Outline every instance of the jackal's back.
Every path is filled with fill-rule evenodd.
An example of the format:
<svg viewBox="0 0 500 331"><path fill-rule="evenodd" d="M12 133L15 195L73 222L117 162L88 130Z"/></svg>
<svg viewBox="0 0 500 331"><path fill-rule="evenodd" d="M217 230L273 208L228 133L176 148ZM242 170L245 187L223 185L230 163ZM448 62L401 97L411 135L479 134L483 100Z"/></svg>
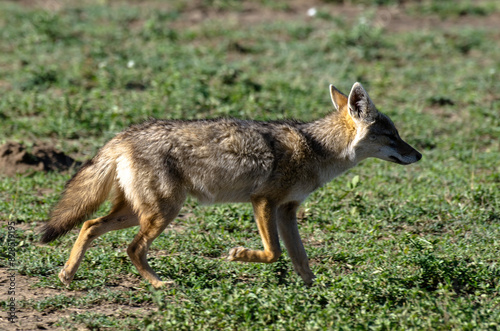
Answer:
<svg viewBox="0 0 500 331"><path fill-rule="evenodd" d="M306 159L312 158L310 144L301 130L301 123L292 121L264 122L227 119L218 120L180 121L153 120L131 127L117 137L130 147L130 165L136 173L153 174L159 191L167 192L174 187L184 187L191 194L203 202L242 201L249 201L250 195L257 193L267 185L282 185L287 176L301 178L301 173L296 170L304 167Z"/></svg>

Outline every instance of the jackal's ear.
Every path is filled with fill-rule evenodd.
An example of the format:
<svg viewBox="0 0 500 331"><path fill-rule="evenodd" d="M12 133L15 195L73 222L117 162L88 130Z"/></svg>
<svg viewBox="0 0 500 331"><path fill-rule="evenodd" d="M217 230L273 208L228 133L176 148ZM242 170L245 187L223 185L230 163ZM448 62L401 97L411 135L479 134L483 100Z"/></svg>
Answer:
<svg viewBox="0 0 500 331"><path fill-rule="evenodd" d="M365 89L363 87L358 81L353 86L349 95L348 100L348 106L350 115L353 119L362 121L371 122L375 120L378 112Z"/></svg>
<svg viewBox="0 0 500 331"><path fill-rule="evenodd" d="M332 102L337 111L340 111L343 107L347 105L347 96L345 95L337 89L334 85L330 85L330 93Z"/></svg>

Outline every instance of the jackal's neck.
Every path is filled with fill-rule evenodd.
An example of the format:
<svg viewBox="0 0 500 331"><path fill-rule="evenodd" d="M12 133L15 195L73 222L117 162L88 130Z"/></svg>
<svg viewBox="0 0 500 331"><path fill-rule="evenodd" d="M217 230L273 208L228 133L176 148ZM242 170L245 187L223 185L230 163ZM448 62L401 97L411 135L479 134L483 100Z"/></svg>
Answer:
<svg viewBox="0 0 500 331"><path fill-rule="evenodd" d="M357 130L354 122L346 109L336 112L334 112L322 119L309 123L306 130L314 141L323 151L326 157L337 159L345 159L350 161L354 161L355 155L354 156L353 144L356 138Z"/></svg>

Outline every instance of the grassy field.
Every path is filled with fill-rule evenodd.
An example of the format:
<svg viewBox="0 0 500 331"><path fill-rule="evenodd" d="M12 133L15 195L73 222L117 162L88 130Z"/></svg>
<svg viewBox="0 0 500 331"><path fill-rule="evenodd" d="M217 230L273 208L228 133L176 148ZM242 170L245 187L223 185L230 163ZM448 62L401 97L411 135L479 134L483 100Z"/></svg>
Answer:
<svg viewBox="0 0 500 331"><path fill-rule="evenodd" d="M92 157L99 147L120 130L151 117L192 119L230 116L263 120L294 118L309 121L332 112L328 89L330 82L346 93L355 81L361 81L380 110L392 117L403 138L422 152L423 160L407 167L370 159L309 196L300 212L300 229L317 281L307 289L293 271L287 253L274 265L230 263L224 259L230 248L241 245L259 249L261 245L250 204L199 206L195 199L188 200L177 220L154 242L148 260L161 277L175 281L175 287L156 291L140 278L125 252L138 228L105 234L94 242L69 289L56 278L78 234L77 230L49 245L39 245L37 232L74 171L52 172L35 171L13 176L0 176L1 330L14 327L7 322L8 296L9 221L15 228L16 303L19 329L52 329L275 330L408 330L496 330L500 328L500 8L498 1L389 1L247 1L225 0L121 1L89 0L81 1L0 1L0 145L13 140L29 148L36 144L48 144L82 162ZM311 6L317 10L313 17L306 14Z"/></svg>

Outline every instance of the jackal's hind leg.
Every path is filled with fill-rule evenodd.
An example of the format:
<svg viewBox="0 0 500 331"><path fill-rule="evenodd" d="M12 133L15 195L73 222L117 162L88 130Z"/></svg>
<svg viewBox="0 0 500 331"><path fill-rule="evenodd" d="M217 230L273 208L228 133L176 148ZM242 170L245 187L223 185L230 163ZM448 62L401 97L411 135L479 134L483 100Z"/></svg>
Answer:
<svg viewBox="0 0 500 331"><path fill-rule="evenodd" d="M155 288L159 288L172 282L163 282L156 273L150 266L147 261L147 253L151 244L165 229L168 225L178 214L182 206L184 199L169 199L161 204L156 211L151 209L147 212L142 213L139 221L141 229L129 246L127 252L133 263L141 276L150 282Z"/></svg>
<svg viewBox="0 0 500 331"><path fill-rule="evenodd" d="M254 262L271 263L277 261L281 255L281 251L276 220L276 208L270 201L264 198L252 199L254 213L258 228L263 244L264 250L252 250L242 247L238 247L232 248L229 252L228 259L231 261Z"/></svg>
<svg viewBox="0 0 500 331"><path fill-rule="evenodd" d="M79 235L72 249L68 260L62 269L59 274L59 279L66 285L70 284L81 262L86 251L89 247L92 241L101 235L112 230L117 230L139 225L139 221L136 214L132 210L125 200L121 199L117 199L110 213L106 216L86 221L83 225Z"/></svg>

